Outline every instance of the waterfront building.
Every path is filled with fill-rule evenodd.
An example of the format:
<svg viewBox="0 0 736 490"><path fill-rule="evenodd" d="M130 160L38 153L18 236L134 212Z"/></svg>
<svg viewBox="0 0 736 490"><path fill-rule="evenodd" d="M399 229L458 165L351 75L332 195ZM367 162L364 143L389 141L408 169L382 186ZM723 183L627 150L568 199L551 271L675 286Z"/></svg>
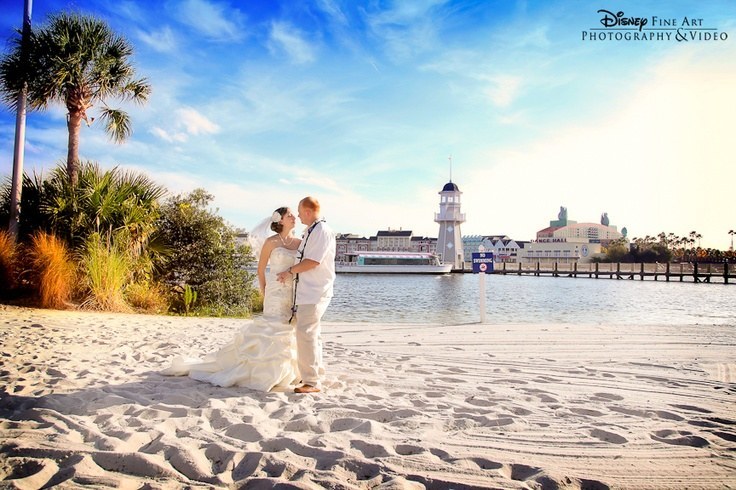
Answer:
<svg viewBox="0 0 736 490"><path fill-rule="evenodd" d="M371 239L352 234L336 234L336 262L341 262L345 261L345 255L348 253L367 251L372 251Z"/></svg>
<svg viewBox="0 0 736 490"><path fill-rule="evenodd" d="M393 230L389 229L379 231L376 235L368 238L363 237L353 234L336 234L336 262L340 263L346 261L346 255L358 252L363 252L372 251L377 252L381 251L426 253L435 254L436 250L437 238L414 236L411 230Z"/></svg>
<svg viewBox="0 0 736 490"><path fill-rule="evenodd" d="M594 257L602 255L605 247L611 242L624 236L615 226L609 225L608 213L603 213L600 223L578 223L567 218L567 209L561 206L557 220L550 221L549 226L537 232L536 240L525 246L521 256L523 262L558 263L591 262Z"/></svg>
<svg viewBox="0 0 736 490"><path fill-rule="evenodd" d="M436 254L437 243L437 239L433 237L429 237L411 236L411 246L410 250L414 252L421 253L425 253Z"/></svg>
<svg viewBox="0 0 736 490"><path fill-rule="evenodd" d="M470 262L471 254L479 252L479 247L482 246L486 252L492 252L494 255L494 262L500 262L515 263L519 261L520 257L520 251L530 242L526 241L514 240L506 235L471 235L462 237L464 253L466 260L466 268L472 268L472 263Z"/></svg>
<svg viewBox="0 0 736 490"><path fill-rule="evenodd" d="M449 181L439 193L440 197L440 212L435 214L435 220L439 225L439 230L437 242L437 253L443 263L451 263L454 269L461 270L464 266L464 254L461 230L461 225L465 220L465 216L461 211L461 193L457 185Z"/></svg>
<svg viewBox="0 0 736 490"><path fill-rule="evenodd" d="M379 231L376 236L376 251L408 251L411 247L412 231L399 229L400 230L395 230L390 229Z"/></svg>

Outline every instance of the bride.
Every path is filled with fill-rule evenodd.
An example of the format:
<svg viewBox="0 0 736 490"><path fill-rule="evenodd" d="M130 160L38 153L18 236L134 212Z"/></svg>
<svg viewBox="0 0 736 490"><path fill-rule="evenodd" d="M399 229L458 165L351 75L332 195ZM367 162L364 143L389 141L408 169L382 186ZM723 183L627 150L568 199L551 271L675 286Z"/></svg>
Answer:
<svg viewBox="0 0 736 490"><path fill-rule="evenodd" d="M260 290L264 298L263 315L244 326L230 342L217 351L206 356L202 360L178 357L173 360L171 366L163 370L161 374L178 376L187 375L191 378L221 386L240 386L268 392L277 387L286 387L298 381L294 331L289 323L293 298L293 275L284 284L277 281L274 275L290 268L295 262L297 248L302 241L292 235L297 219L288 207L280 207L268 218L262 221L249 235L249 241L254 252L259 257L257 274ZM269 236L269 230L276 233Z"/></svg>

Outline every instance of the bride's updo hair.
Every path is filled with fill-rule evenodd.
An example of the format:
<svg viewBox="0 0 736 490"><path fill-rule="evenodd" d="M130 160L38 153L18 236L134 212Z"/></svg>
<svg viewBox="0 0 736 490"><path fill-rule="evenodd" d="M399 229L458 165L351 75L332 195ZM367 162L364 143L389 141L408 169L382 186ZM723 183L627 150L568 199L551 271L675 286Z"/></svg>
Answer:
<svg viewBox="0 0 736 490"><path fill-rule="evenodd" d="M281 233L283 229L283 224L279 222L272 222L271 225L271 230L277 233ZM281 207L277 209L276 209L274 213L278 213L282 218L286 213L288 211L288 207Z"/></svg>

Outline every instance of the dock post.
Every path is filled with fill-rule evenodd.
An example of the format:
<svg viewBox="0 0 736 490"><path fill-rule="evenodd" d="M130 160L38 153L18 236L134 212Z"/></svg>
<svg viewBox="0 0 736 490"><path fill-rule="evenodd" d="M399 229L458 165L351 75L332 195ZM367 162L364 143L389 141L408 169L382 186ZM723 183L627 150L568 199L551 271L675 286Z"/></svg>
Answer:
<svg viewBox="0 0 736 490"><path fill-rule="evenodd" d="M666 272L665 277L666 275L666 282L669 282L670 280L670 262L668 261L666 265Z"/></svg>
<svg viewBox="0 0 736 490"><path fill-rule="evenodd" d="M616 277L617 279L621 279L620 270L620 263L621 262L617 263L616 272Z"/></svg>
<svg viewBox="0 0 736 490"><path fill-rule="evenodd" d="M642 261L640 268L640 280L644 281L644 264ZM656 279L656 273L655 275L655 281Z"/></svg>
<svg viewBox="0 0 736 490"><path fill-rule="evenodd" d="M723 275L724 279L724 284L728 284L729 276L729 264L726 260L724 263L724 271Z"/></svg>
<svg viewBox="0 0 736 490"><path fill-rule="evenodd" d="M696 283L700 282L698 276L698 263L696 262L694 262L694 266L693 271L694 282Z"/></svg>
<svg viewBox="0 0 736 490"><path fill-rule="evenodd" d="M683 264L681 261L680 266L680 282L683 282L684 275L683 272Z"/></svg>
<svg viewBox="0 0 736 490"><path fill-rule="evenodd" d="M574 269L573 276L575 278L577 278L577 260L574 264L573 271Z"/></svg>
<svg viewBox="0 0 736 490"><path fill-rule="evenodd" d="M522 264L520 261L518 264L518 275L521 276L522 274Z"/></svg>
<svg viewBox="0 0 736 490"><path fill-rule="evenodd" d="M536 265L536 271L535 275L538 276L540 276L540 262L538 261Z"/></svg>
<svg viewBox="0 0 736 490"><path fill-rule="evenodd" d="M599 264L597 261L595 264L595 278L598 279L599 273Z"/></svg>

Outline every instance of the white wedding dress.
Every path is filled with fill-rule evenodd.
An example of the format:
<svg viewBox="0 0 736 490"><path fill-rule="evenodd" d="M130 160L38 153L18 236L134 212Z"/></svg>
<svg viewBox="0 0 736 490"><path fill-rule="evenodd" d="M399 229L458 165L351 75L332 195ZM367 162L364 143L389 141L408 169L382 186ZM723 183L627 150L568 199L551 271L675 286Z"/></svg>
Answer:
<svg viewBox="0 0 736 490"><path fill-rule="evenodd" d="M256 318L240 329L232 340L216 352L208 355L203 360L178 357L173 360L171 366L160 373L167 375L180 376L187 375L194 379L225 387L232 386L246 387L257 390L269 391L277 387L286 387L298 382L297 371L295 337L293 327L288 322L291 315L293 283L291 279L284 284L277 282L275 275L293 265L295 261L296 252L283 248L277 248L272 251L269 261L270 267L267 271L263 315Z"/></svg>

